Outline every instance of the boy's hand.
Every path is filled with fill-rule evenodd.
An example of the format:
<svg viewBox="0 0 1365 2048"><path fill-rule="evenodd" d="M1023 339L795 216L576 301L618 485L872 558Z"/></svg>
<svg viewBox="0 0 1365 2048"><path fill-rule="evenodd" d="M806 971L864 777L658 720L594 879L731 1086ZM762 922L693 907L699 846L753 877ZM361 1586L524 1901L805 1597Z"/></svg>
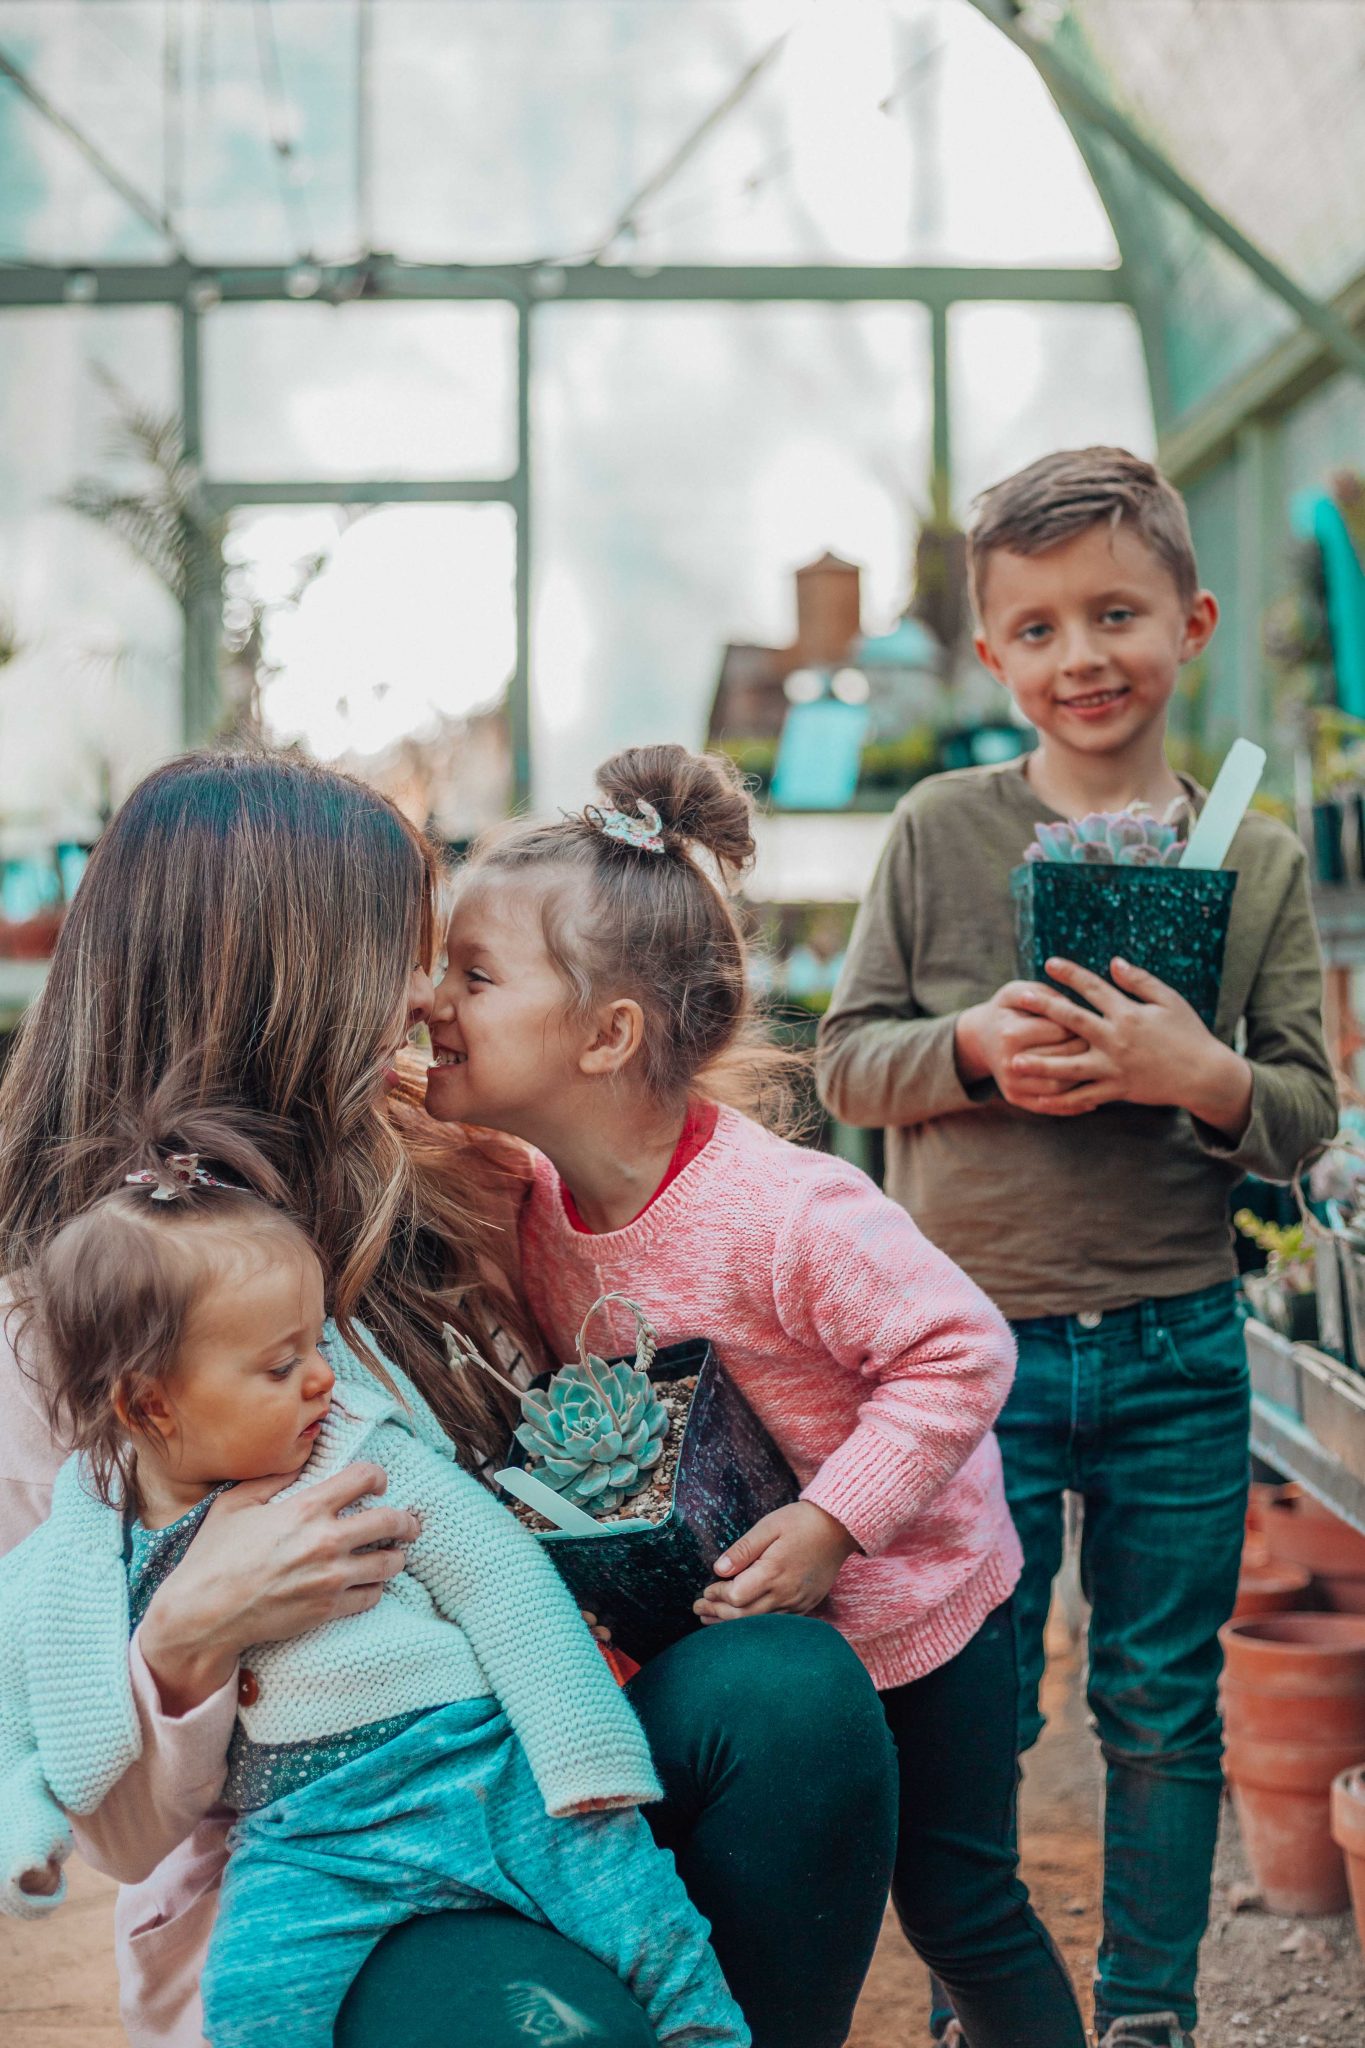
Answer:
<svg viewBox="0 0 1365 2048"><path fill-rule="evenodd" d="M720 1581L709 1585L693 1609L705 1624L772 1612L809 1613L825 1599L844 1561L860 1547L840 1522L813 1503L798 1500L763 1517L714 1564Z"/></svg>
<svg viewBox="0 0 1365 2048"><path fill-rule="evenodd" d="M972 1007L960 1014L954 1034L958 1068L965 1085L993 1078L1006 1102L1034 1110L1074 1087L1074 1082L1053 1074L1034 1075L1025 1071L1022 1056L1046 1049L1051 1056L1080 1056L1090 1049L1086 1040L1032 1008L1029 999L1040 991L1041 984L1012 980L986 1002Z"/></svg>
<svg viewBox="0 0 1365 2048"><path fill-rule="evenodd" d="M1116 957L1110 969L1118 986L1066 960L1049 959L1046 971L1094 1005L1093 1012L1043 985L1030 984L1021 999L1034 1013L1084 1041L1084 1052L1062 1052L1049 1048L1020 1055L1015 1067L1031 1084L1049 1076L1065 1090L1035 1105L1041 1115L1078 1115L1112 1101L1183 1108L1231 1139L1241 1137L1250 1115L1252 1080L1249 1063L1212 1035L1192 1007L1159 978Z"/></svg>

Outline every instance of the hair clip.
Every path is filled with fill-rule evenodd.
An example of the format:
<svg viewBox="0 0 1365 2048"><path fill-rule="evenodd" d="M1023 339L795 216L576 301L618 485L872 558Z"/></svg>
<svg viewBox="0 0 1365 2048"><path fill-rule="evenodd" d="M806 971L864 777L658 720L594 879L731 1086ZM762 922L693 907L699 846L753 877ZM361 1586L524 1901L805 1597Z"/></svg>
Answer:
<svg viewBox="0 0 1365 2048"><path fill-rule="evenodd" d="M162 1172L145 1169L125 1175L125 1185L153 1187L151 1199L155 1201L172 1201L185 1190L195 1186L222 1189L232 1186L219 1180L200 1167L198 1153L167 1154Z"/></svg>
<svg viewBox="0 0 1365 2048"><path fill-rule="evenodd" d="M630 846L639 851L662 854L666 850L662 836L663 824L658 810L644 799L639 799L636 806L639 816L633 817L608 804L602 807L590 805L585 807L584 818L605 836Z"/></svg>

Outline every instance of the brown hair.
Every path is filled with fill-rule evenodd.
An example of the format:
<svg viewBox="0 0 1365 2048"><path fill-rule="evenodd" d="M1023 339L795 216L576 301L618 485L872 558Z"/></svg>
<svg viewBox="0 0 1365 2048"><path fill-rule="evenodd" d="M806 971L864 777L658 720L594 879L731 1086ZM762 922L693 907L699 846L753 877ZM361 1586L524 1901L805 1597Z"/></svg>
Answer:
<svg viewBox="0 0 1365 2048"><path fill-rule="evenodd" d="M364 1324L385 1353L408 1372L471 1463L501 1449L507 1432L496 1402L472 1377L450 1374L439 1332L449 1320L485 1346L494 1321L517 1328L516 1308L489 1280L499 1250L489 1205L497 1170L490 1147L435 1143L418 1112L387 1110L379 1090L379 1061L404 1028L403 995L414 964L431 960L435 871L433 852L390 802L365 785L288 754L203 752L175 760L144 778L100 839L64 924L44 991L23 1022L0 1091L0 1272L23 1278L58 1229L107 1187L110 1165L125 1151L128 1118L142 1124L154 1090L174 1072L196 1105L259 1113L274 1120L263 1148L321 1254L331 1306L344 1336L365 1353Z"/></svg>
<svg viewBox="0 0 1365 2048"><path fill-rule="evenodd" d="M978 496L967 536L970 591L977 618L981 619L985 570L991 553L1000 549L1027 556L1043 553L1101 522L1129 525L1172 575L1183 606L1192 603L1200 583L1186 507L1180 494L1154 465L1121 448L1098 446L1046 455Z"/></svg>
<svg viewBox="0 0 1365 2048"><path fill-rule="evenodd" d="M784 1129L792 1122L791 1078L801 1061L774 1044L754 1011L746 974L746 941L725 887L738 880L754 861L753 804L738 769L725 756L693 754L671 743L625 750L602 764L596 776L603 804L640 824L642 802L660 818L663 853L645 851L602 830L600 805L553 822L526 822L487 835L473 848L467 873L534 877L544 885L541 914L546 945L578 1011L585 1013L606 996L628 993L642 1006L645 1027L639 1077L656 1100L673 1101L690 1090L728 1101ZM718 887L693 857L698 849L713 861L723 887ZM550 886L569 876L583 883L580 890Z"/></svg>
<svg viewBox="0 0 1365 2048"><path fill-rule="evenodd" d="M318 1256L304 1228L282 1205L287 1199L284 1182L238 1119L188 1106L175 1109L162 1089L149 1109L149 1131L115 1169L116 1185L56 1232L24 1275L24 1290L43 1363L45 1397L54 1434L85 1455L98 1496L108 1503L137 1498L135 1438L149 1432L144 1410L146 1392L169 1379L179 1356L188 1320L204 1279L223 1277L253 1240L274 1238L313 1261ZM191 1153L234 1176L231 1185L181 1184L168 1154ZM128 1186L127 1174L141 1172L146 1181Z"/></svg>

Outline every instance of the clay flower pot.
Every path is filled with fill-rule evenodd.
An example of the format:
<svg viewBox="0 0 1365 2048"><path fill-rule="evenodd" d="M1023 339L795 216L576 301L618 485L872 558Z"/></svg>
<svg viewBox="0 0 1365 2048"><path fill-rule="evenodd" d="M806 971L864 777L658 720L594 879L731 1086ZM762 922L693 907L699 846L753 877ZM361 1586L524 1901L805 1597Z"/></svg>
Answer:
<svg viewBox="0 0 1365 2048"><path fill-rule="evenodd" d="M1331 1800L1331 1823L1333 1838L1345 1857L1351 1899L1360 1943L1365 1947L1365 1765L1342 1772L1333 1782Z"/></svg>
<svg viewBox="0 0 1365 2048"><path fill-rule="evenodd" d="M1222 1697L1226 1734L1225 1771L1231 1783L1243 1839L1256 1881L1272 1913L1314 1916L1343 1910L1348 1902L1345 1864L1329 1828L1332 1779L1365 1757L1365 1617L1337 1614L1283 1613L1229 1622L1219 1634L1225 1657Z"/></svg>
<svg viewBox="0 0 1365 2048"><path fill-rule="evenodd" d="M1312 1576L1305 1568L1272 1560L1256 1552L1250 1542L1244 1554L1238 1582L1236 1601L1231 1618L1237 1620L1300 1609L1308 1604Z"/></svg>
<svg viewBox="0 0 1365 2048"><path fill-rule="evenodd" d="M1365 1615L1365 1538L1307 1495L1271 1500L1262 1511L1262 1536L1272 1559L1304 1567L1312 1574L1315 1590L1325 1608L1344 1613Z"/></svg>

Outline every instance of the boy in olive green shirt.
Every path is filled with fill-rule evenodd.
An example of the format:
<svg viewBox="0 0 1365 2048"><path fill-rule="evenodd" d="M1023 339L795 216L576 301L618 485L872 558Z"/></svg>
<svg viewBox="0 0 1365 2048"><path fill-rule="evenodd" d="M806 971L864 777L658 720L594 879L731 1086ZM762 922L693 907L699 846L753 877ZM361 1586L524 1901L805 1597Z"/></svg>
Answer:
<svg viewBox="0 0 1365 2048"><path fill-rule="evenodd" d="M1041 821L1204 795L1165 760L1165 714L1182 665L1202 651L1218 622L1216 599L1200 587L1182 500L1152 466L1118 449L1051 455L985 494L969 542L978 653L1038 731L1038 749L1024 760L930 778L902 800L819 1040L820 1093L840 1120L887 1128L887 1189L1010 1316L1019 1344L1019 1374L999 1424L1007 1488L1026 1559L1015 1602L1020 1651L1021 1745L1036 1739L1046 1611L1061 1554L1063 1491L1085 1498L1082 1573L1091 1602L1089 1695L1107 1764L1104 1927L1096 1986L1097 2037L1109 2048L1188 2048L1221 1792L1217 1632L1235 1600L1248 1468L1248 1389L1226 1196L1243 1171L1282 1181L1336 1125L1336 1093L1321 1029L1321 978L1302 845L1286 826L1255 812L1240 827L1226 865L1238 873L1215 1030L1159 980L1116 959L1111 982L1055 960L1047 972L1084 1000L1016 978L1010 875Z"/></svg>

